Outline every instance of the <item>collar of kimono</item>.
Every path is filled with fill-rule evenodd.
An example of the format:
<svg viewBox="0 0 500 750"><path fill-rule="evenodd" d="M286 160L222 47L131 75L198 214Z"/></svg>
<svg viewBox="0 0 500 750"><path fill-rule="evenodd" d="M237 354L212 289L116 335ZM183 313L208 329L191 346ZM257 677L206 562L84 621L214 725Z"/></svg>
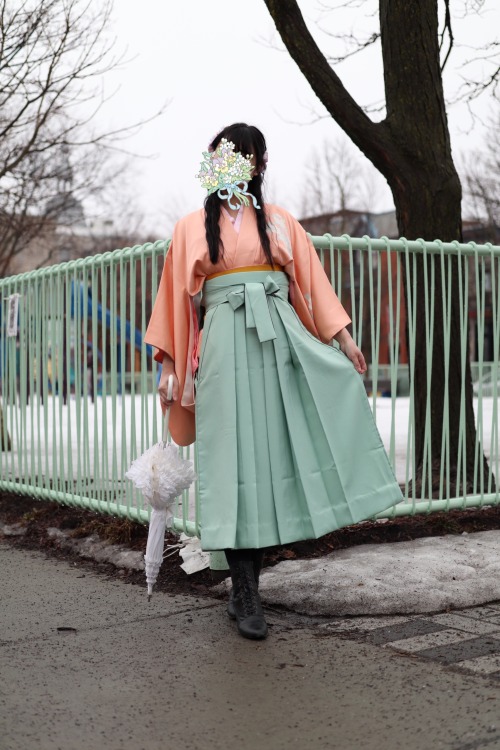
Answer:
<svg viewBox="0 0 500 750"><path fill-rule="evenodd" d="M200 166L200 171L196 176L200 179L202 187L208 190L208 196L216 191L219 198L227 201L230 208L237 210L239 205L250 206L250 198L255 208L260 208L254 195L248 192L248 183L252 178L253 167L250 155L244 156L240 153L235 151L235 144L223 137L214 152L203 152L203 159ZM237 203L232 203L233 198Z"/></svg>

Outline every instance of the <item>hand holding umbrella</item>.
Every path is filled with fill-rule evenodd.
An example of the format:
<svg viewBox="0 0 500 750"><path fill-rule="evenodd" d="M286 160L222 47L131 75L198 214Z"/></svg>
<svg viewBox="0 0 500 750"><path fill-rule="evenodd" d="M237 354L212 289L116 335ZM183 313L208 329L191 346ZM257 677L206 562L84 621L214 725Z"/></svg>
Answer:
<svg viewBox="0 0 500 750"><path fill-rule="evenodd" d="M166 409L164 420L162 441L150 448L133 462L125 476L132 481L137 489L141 490L144 498L152 506L145 557L145 569L148 588L148 600L150 600L163 558L165 530L171 524L173 517L172 507L177 496L191 485L196 477L192 464L180 456L177 447L167 442L170 408ZM171 400L173 388L173 377L170 375L168 382L168 399Z"/></svg>

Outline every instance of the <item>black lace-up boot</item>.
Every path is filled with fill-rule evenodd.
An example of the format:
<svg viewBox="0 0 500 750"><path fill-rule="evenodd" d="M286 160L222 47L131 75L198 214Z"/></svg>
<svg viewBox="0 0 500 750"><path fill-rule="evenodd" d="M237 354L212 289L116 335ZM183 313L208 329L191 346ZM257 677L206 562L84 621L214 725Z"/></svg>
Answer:
<svg viewBox="0 0 500 750"><path fill-rule="evenodd" d="M255 578L252 559L228 559L233 586L232 599L232 605L239 632L242 636L252 639L264 639L267 635L268 629L264 616Z"/></svg>
<svg viewBox="0 0 500 750"><path fill-rule="evenodd" d="M247 551L252 560L253 563L254 577L258 589L260 575L263 565L265 550L263 549L255 549ZM228 616L232 619L236 619L236 615L234 607L234 591L231 587L227 609ZM232 550L226 550L226 555L229 565L229 557L236 552Z"/></svg>

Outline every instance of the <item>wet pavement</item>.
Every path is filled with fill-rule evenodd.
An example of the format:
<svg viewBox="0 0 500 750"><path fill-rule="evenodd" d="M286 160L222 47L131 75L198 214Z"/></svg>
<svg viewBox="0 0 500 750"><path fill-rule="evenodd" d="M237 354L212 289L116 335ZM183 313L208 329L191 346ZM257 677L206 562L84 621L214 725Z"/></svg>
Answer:
<svg viewBox="0 0 500 750"><path fill-rule="evenodd" d="M208 750L226 746L264 750L299 748L353 750L475 750L500 748L500 603L437 615L389 617L320 618L267 609L270 637L264 642L250 642L239 637L219 600L157 594L149 605L141 588L91 572L85 567L0 543L0 746L1 750L101 750L167 750L177 748Z"/></svg>
<svg viewBox="0 0 500 750"><path fill-rule="evenodd" d="M487 607L480 607L423 617L387 617L375 618L359 617L334 620L320 626L349 638L381 646L402 654L406 654L450 666L459 671L488 675L491 679L500 680L500 603L494 603Z"/></svg>

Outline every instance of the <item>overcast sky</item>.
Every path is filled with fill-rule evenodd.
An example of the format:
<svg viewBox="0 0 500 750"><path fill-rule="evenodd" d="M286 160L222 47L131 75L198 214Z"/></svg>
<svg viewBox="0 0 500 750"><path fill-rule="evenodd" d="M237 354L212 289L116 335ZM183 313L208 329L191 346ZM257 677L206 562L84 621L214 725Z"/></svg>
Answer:
<svg viewBox="0 0 500 750"><path fill-rule="evenodd" d="M103 80L106 93L117 92L99 115L101 124L123 125L154 113L167 99L170 103L164 114L125 143L129 150L154 157L147 160L130 160L133 167L132 189L137 213L145 217L144 227L159 235L170 234L174 220L201 205L205 194L195 178L204 148L219 129L234 121L246 121L261 128L267 138L269 154L267 197L299 215L302 202L304 171L313 150L324 142L346 137L324 110L293 61L284 50L263 0L184 0L180 2L115 0L112 31L117 35L117 50L126 49L126 62ZM326 6L341 5L340 0L300 0L299 4L309 26L324 52L334 56L343 50L341 43L320 30L351 33L363 39L376 29L376 4L369 0L352 9L343 8L326 12ZM473 12L454 26L458 46L445 77L446 94L453 96L461 82L458 63L472 57L472 51L464 45L491 43L500 24L500 3L496 0L485 0L481 16ZM334 68L352 95L362 106L383 104L383 87L380 49L373 48ZM473 122L464 104L450 107L449 118L454 149L457 154L481 143L484 131L479 121ZM374 192L372 210L381 211L392 208L391 195L381 177ZM472 104L483 121L493 109L494 101L486 96ZM353 146L353 159L366 162ZM454 6L462 9L466 5L455 1ZM476 66L475 75L481 75L481 67ZM384 112L370 115L377 120ZM481 3L469 1L473 8Z"/></svg>

